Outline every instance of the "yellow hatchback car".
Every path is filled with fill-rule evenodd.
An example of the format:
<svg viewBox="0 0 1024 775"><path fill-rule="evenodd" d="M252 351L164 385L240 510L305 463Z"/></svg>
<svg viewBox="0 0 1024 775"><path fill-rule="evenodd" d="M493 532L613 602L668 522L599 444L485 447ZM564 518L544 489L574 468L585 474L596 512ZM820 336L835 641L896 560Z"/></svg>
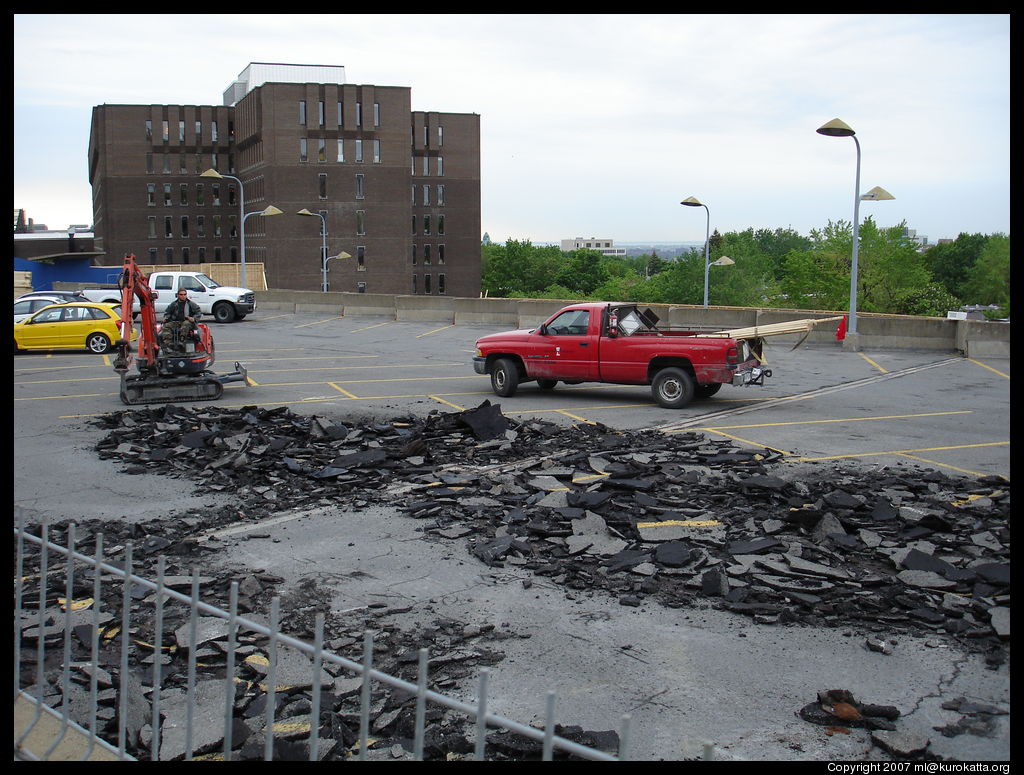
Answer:
<svg viewBox="0 0 1024 775"><path fill-rule="evenodd" d="M84 349L97 354L107 353L121 336L119 325L120 320L119 305L84 303L61 304L45 307L23 321L14 325L14 351L27 350ZM133 342L138 337L133 326L130 336Z"/></svg>

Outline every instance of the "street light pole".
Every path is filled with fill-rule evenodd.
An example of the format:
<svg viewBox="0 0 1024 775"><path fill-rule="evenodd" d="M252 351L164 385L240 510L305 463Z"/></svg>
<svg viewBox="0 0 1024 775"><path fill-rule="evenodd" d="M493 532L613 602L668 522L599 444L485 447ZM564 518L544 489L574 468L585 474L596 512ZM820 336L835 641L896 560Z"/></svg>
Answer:
<svg viewBox="0 0 1024 775"><path fill-rule="evenodd" d="M706 231L704 270L704 287L703 306L707 310L709 299L709 270L710 266L709 255L710 233L710 219L709 208L694 197L690 196L679 204L692 207L704 207L707 216Z"/></svg>
<svg viewBox="0 0 1024 775"><path fill-rule="evenodd" d="M321 254L322 262L322 292L326 293L328 291L327 268L328 257L327 254L327 223L326 216L322 213L315 213L311 212L306 208L304 208L296 213L299 215L309 217L319 217L322 221L322 250Z"/></svg>
<svg viewBox="0 0 1024 775"><path fill-rule="evenodd" d="M837 118L819 127L816 132L825 136L838 137L851 137L854 141L856 149L856 164L854 210L852 232L852 247L849 320L847 335L855 337L857 333L857 308L859 241L859 202L863 199L879 200L894 199L891 194L877 187L863 196L860 194L861 148L854 130L844 122Z"/></svg>

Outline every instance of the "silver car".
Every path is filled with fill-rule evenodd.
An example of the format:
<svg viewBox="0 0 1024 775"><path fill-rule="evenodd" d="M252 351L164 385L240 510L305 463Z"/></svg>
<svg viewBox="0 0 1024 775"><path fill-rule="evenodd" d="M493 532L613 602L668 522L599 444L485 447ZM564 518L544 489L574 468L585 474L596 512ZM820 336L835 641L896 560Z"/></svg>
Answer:
<svg viewBox="0 0 1024 775"><path fill-rule="evenodd" d="M37 311L45 307L57 304L63 304L68 303L68 299L55 295L27 294L14 301L14 323L21 322Z"/></svg>

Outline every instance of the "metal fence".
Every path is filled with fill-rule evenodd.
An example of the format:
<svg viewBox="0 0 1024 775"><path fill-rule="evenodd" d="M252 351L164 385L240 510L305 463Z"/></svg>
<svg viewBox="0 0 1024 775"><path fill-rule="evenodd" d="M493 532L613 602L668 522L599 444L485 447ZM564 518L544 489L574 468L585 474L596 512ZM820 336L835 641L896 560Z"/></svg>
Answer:
<svg viewBox="0 0 1024 775"><path fill-rule="evenodd" d="M629 759L629 715L622 715L617 756L555 735L555 693L546 696L544 729L536 729L489 712L487 698L489 669L480 669L476 702L468 703L428 689L428 651L420 648L416 684L375 670L373 634L364 632L362 662L347 659L324 649L324 614L317 614L312 645L279 632L280 598L272 599L269 627L249 620L238 614L238 582L231 582L229 611L201 602L198 573L193 570L187 595L170 588L163 557L158 557L155 581L133 574L132 544L125 545L121 561L104 557L103 534L96 534L93 556L76 550L75 525L67 526L66 547L50 540L47 525L30 530L20 523L15 528L14 652L15 760L87 760L230 759L242 756L233 740L237 721L236 694L245 681L237 671L243 661L264 671L263 756L245 758L296 759L294 742L286 755L282 755L280 740L301 740L312 762L325 758L381 759L372 749L370 717L374 681L415 698L415 727L412 739L412 759L423 760L428 702L475 721L475 760L486 759L487 728L509 731L540 745L541 760L553 760L556 751L587 760L617 761ZM339 750L337 738L321 738L321 725L330 724L330 713L322 713L321 678L325 666L360 677L358 741ZM285 649L296 650L310 659L309 712L301 717L275 718L278 672ZM180 628L174 634L188 654L186 688L165 685L164 615L167 604L188 606L187 634ZM200 631L214 621L227 632L222 676L210 681L209 665L199 663ZM258 652L239 641L243 632L262 643ZM120 616L108 612L120 600ZM174 705L178 713L161 713Z"/></svg>

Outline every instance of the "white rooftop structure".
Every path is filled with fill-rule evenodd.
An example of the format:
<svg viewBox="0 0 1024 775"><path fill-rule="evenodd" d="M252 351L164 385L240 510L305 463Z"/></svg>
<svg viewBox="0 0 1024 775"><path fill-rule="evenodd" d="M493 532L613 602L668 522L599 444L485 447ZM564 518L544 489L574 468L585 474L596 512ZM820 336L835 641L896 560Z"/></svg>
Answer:
<svg viewBox="0 0 1024 775"><path fill-rule="evenodd" d="M235 104L251 90L268 82L291 83L321 83L342 84L346 83L344 66L332 65L307 65L276 63L250 63L239 75L237 79L223 92L223 104L230 107Z"/></svg>
<svg viewBox="0 0 1024 775"><path fill-rule="evenodd" d="M609 238L599 238L591 237L589 238L577 237L574 239L565 239L561 240L561 251L569 252L580 249L589 249L598 251L607 256L617 256L624 257L626 253L625 249L614 247L614 240Z"/></svg>

